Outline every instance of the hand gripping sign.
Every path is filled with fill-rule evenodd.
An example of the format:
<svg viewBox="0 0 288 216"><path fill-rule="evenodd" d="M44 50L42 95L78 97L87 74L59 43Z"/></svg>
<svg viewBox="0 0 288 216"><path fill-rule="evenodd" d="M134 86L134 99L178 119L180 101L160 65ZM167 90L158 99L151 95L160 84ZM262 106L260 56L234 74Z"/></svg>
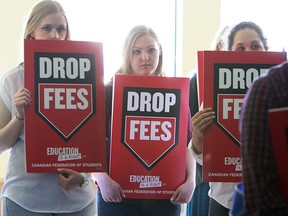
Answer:
<svg viewBox="0 0 288 216"><path fill-rule="evenodd" d="M209 182L240 182L242 179L242 159L240 153L240 145L239 122L242 104L247 90L250 86L252 82L269 68L274 65L281 63L286 60L286 53L278 52L243 52L227 51L223 52L215 51L198 51L198 82L199 104L203 104L205 108L211 107L216 112L216 119L207 129L204 134L203 141L203 180Z"/></svg>
<svg viewBox="0 0 288 216"><path fill-rule="evenodd" d="M151 76L141 76L115 75L114 86L112 128L111 154L110 165L110 176L120 184L128 198L163 199L170 199L175 189L185 180L186 156L188 116L188 101L189 78L170 78Z"/></svg>
<svg viewBox="0 0 288 216"><path fill-rule="evenodd" d="M30 40L25 40L25 87L31 91L33 100L32 106L26 110L25 119L26 162L27 172L50 172L55 170L60 167L70 168L79 171L106 171L105 122L103 72L102 44L90 42Z"/></svg>

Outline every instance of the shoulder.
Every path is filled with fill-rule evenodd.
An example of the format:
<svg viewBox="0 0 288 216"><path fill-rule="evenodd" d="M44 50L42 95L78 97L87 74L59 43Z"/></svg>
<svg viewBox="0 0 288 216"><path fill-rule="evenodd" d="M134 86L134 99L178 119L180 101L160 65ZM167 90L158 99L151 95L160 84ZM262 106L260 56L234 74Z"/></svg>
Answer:
<svg viewBox="0 0 288 216"><path fill-rule="evenodd" d="M256 104L263 107L269 108L276 107L287 106L288 100L287 96L288 84L288 62L284 62L284 63L274 66L268 69L265 74L263 74L255 80L252 83L245 96L248 100L247 104L252 107Z"/></svg>
<svg viewBox="0 0 288 216"><path fill-rule="evenodd" d="M278 88L282 85L283 86L287 86L288 78L288 61L286 61L281 64L274 66L268 69L266 73L262 75L257 79L255 81L253 84L255 86L260 86L263 88L267 88L269 87L274 88Z"/></svg>
<svg viewBox="0 0 288 216"><path fill-rule="evenodd" d="M23 85L24 79L23 67L19 65L11 69L5 73L1 75L0 82L0 89L8 87L9 89L12 85L13 86L16 88Z"/></svg>
<svg viewBox="0 0 288 216"><path fill-rule="evenodd" d="M286 83L288 80L288 61L283 62L283 63L270 68L267 73L267 78L270 79L279 81L284 82Z"/></svg>
<svg viewBox="0 0 288 216"><path fill-rule="evenodd" d="M6 80L8 79L14 81L12 80L19 79L19 77L23 77L23 71L24 71L22 66L18 65L19 66L16 66L12 68L8 71L1 75L1 83L2 83Z"/></svg>

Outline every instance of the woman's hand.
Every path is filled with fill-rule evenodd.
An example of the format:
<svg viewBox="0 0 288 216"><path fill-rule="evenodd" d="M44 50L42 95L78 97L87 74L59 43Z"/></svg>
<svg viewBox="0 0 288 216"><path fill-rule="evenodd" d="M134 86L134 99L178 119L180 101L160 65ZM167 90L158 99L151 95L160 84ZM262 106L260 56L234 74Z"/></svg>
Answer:
<svg viewBox="0 0 288 216"><path fill-rule="evenodd" d="M31 105L32 99L31 94L29 90L25 88L20 88L14 96L13 98L13 102L15 107L16 113L16 117L19 119L24 119L25 108Z"/></svg>
<svg viewBox="0 0 288 216"><path fill-rule="evenodd" d="M115 181L106 174L108 173L92 173L93 176L96 180L101 192L103 198L105 202L121 202L123 197L124 199L125 197L125 195L120 185Z"/></svg>
<svg viewBox="0 0 288 216"><path fill-rule="evenodd" d="M186 181L186 182L178 187L174 193L170 200L171 202L172 203L176 205L179 204L183 204L189 202L191 200L195 187L195 185L193 181Z"/></svg>
<svg viewBox="0 0 288 216"><path fill-rule="evenodd" d="M61 168L57 169L57 170L59 174L58 177L58 181L59 183L63 188L64 189L68 191L72 189L72 188L79 187L83 181L83 177L80 173L70 169L62 168Z"/></svg>
<svg viewBox="0 0 288 216"><path fill-rule="evenodd" d="M16 114L18 116L11 116L11 113L7 107L2 99L0 99L0 153L6 150L11 148L16 142L18 139L19 135L23 129L25 108L31 105L32 98L31 95L30 91L25 88L22 88L18 90L18 92L14 95L13 100L13 102L15 106Z"/></svg>
<svg viewBox="0 0 288 216"><path fill-rule="evenodd" d="M196 184L195 183L195 172L196 166L195 161L193 158L192 151L191 149L187 147L186 150L186 178L185 183L179 186L173 194L173 195L170 200L172 204L181 204L186 203L190 201L193 195Z"/></svg>
<svg viewBox="0 0 288 216"><path fill-rule="evenodd" d="M215 118L215 112L210 108L206 108L196 113L192 118L192 143L194 148L197 152L195 153L201 154L202 152L202 144L203 134L205 130L209 127L214 120Z"/></svg>

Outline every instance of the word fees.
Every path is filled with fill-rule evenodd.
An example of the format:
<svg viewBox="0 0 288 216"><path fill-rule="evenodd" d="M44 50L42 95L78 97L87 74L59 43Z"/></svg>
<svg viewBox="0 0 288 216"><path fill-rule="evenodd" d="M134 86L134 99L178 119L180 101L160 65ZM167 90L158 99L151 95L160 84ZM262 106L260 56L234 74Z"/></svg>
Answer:
<svg viewBox="0 0 288 216"><path fill-rule="evenodd" d="M105 118L103 72L103 55L101 43L70 41L25 40L25 68L24 79L25 87L31 91L32 97L32 105L26 109L25 118L26 164L27 172L50 172L55 171L60 167L70 168L79 171L105 171L107 167L105 155L106 155L105 138Z"/></svg>
<svg viewBox="0 0 288 216"><path fill-rule="evenodd" d="M126 194L127 198L164 199L169 199L172 195L177 187L185 181L186 158L186 153L188 124L189 78L170 78L151 76L142 76L116 75L114 81L112 126L111 154L110 165L110 176L120 184Z"/></svg>
<svg viewBox="0 0 288 216"><path fill-rule="evenodd" d="M242 159L240 155L240 144L239 124L241 109L245 95L252 82L264 73L268 68L281 63L286 60L286 53L278 52L239 52L227 51L223 52L211 51L198 51L198 82L199 104L206 108L210 107L215 111L216 115L215 120L204 133L203 142L203 180L209 182L240 182L242 179Z"/></svg>

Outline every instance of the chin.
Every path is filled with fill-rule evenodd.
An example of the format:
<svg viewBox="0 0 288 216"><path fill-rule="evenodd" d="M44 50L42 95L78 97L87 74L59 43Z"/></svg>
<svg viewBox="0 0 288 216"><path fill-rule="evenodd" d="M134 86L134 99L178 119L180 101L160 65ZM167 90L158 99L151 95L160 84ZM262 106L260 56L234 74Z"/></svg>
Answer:
<svg viewBox="0 0 288 216"><path fill-rule="evenodd" d="M140 71L132 74L142 76L146 76L153 75L151 74L153 73L144 71Z"/></svg>
<svg viewBox="0 0 288 216"><path fill-rule="evenodd" d="M153 71L144 71L140 74L147 76L153 75Z"/></svg>

